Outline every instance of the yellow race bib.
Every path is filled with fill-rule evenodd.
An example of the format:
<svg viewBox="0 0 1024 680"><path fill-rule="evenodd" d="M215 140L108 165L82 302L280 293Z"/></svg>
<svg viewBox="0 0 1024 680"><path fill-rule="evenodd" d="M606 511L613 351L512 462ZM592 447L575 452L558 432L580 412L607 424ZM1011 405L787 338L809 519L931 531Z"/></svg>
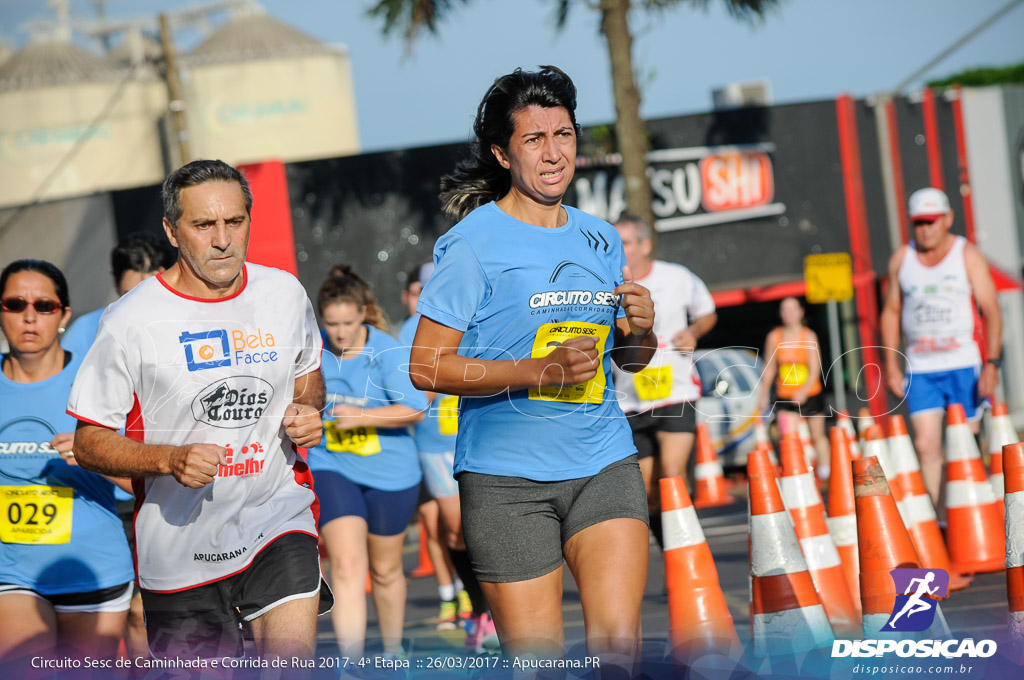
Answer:
<svg viewBox="0 0 1024 680"><path fill-rule="evenodd" d="M532 358L544 358L563 342L571 338L583 336L592 337L597 341L596 348L599 357L603 356L606 342L610 329L607 325L574 321L562 323L550 323L541 325L537 332L531 354ZM590 381L573 385L549 386L529 389L528 396L530 400L558 401L573 403L602 404L606 383L604 371L600 365L596 374Z"/></svg>
<svg viewBox="0 0 1024 680"><path fill-rule="evenodd" d="M806 364L800 363L789 363L787 364L780 364L778 371L780 384L788 386L799 386L805 384L808 378L808 368Z"/></svg>
<svg viewBox="0 0 1024 680"><path fill-rule="evenodd" d="M326 447L329 452L350 453L362 456L374 455L381 451L379 436L375 427L371 426L363 426L354 428L342 429L338 428L335 421L329 421L325 423Z"/></svg>
<svg viewBox="0 0 1024 680"><path fill-rule="evenodd" d="M0 541L7 543L32 544L60 544L69 542L71 535L74 491L71 487L31 486L0 487Z"/></svg>
<svg viewBox="0 0 1024 680"><path fill-rule="evenodd" d="M671 393L673 383L672 368L669 364L661 367L647 367L634 374L634 384L638 398L644 401L653 401L668 398Z"/></svg>
<svg viewBox="0 0 1024 680"><path fill-rule="evenodd" d="M458 416L459 398L456 396L449 395L443 397L439 402L437 409L438 411L438 424L440 434L445 436L456 435L458 431Z"/></svg>

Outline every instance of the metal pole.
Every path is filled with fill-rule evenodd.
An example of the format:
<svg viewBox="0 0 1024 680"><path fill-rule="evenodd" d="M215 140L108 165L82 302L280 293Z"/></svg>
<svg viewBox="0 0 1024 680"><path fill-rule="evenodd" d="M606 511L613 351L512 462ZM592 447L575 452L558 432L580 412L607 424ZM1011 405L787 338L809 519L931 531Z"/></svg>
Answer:
<svg viewBox="0 0 1024 680"><path fill-rule="evenodd" d="M185 164L192 160L185 110L185 103L182 92L175 51L172 43L170 26L167 14L161 13L159 17L161 40L165 64L165 80L167 87L173 135L172 145L178 153L178 164Z"/></svg>
<svg viewBox="0 0 1024 680"><path fill-rule="evenodd" d="M833 375L829 376L833 384L836 407L839 411L847 411L845 383L843 365L839 360L842 354L838 311L838 303L833 299L828 299L827 308L829 332L829 339L831 351L831 364Z"/></svg>

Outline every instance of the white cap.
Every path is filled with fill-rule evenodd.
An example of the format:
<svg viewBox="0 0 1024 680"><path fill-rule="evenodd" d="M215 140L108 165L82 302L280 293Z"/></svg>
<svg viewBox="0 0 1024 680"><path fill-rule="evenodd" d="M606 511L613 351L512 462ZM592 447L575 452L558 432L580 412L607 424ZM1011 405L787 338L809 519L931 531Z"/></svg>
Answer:
<svg viewBox="0 0 1024 680"><path fill-rule="evenodd" d="M950 205L946 194L939 189L928 187L914 192L909 199L909 216L912 220L922 218L934 219L950 213Z"/></svg>

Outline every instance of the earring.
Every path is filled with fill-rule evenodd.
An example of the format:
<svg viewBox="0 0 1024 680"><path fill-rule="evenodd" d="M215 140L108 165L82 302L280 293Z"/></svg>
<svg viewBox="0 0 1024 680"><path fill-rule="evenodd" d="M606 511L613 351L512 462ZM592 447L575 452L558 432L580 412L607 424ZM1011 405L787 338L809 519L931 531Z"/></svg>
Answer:
<svg viewBox="0 0 1024 680"><path fill-rule="evenodd" d="M59 327L58 329L58 333L60 334L64 334L66 329L63 327Z"/></svg>

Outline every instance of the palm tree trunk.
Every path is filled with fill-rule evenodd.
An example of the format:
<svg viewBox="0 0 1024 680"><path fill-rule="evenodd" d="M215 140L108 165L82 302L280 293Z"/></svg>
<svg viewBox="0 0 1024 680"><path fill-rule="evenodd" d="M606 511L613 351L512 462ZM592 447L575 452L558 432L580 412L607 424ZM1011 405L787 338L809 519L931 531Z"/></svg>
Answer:
<svg viewBox="0 0 1024 680"><path fill-rule="evenodd" d="M653 228L652 197L646 162L648 143L644 124L639 114L641 97L635 82L631 53L632 39L628 24L628 12L630 8L630 0L602 0L600 5L601 17L601 29L607 43L610 58L613 89L617 118L615 126L618 147L622 157L622 171L625 181L627 206L630 212L647 220L652 226L652 241L656 238Z"/></svg>

